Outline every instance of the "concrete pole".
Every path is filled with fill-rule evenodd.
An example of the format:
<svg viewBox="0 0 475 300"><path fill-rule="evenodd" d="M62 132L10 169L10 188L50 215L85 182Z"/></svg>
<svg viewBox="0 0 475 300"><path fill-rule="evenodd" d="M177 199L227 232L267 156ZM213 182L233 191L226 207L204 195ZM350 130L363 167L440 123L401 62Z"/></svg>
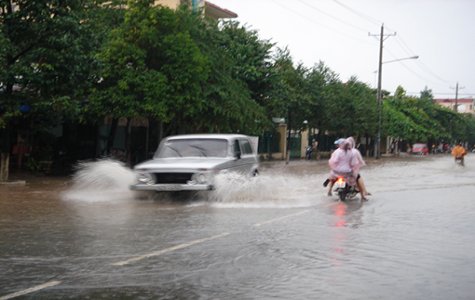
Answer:
<svg viewBox="0 0 475 300"><path fill-rule="evenodd" d="M382 95L382 89L381 85L382 83L382 61L383 53L384 29L384 25L381 26L380 41L380 50L379 54L378 73L377 99L378 113L378 126L377 137L376 137L374 153L376 159L379 159L381 157L380 150L381 135L382 117L382 98L381 93Z"/></svg>

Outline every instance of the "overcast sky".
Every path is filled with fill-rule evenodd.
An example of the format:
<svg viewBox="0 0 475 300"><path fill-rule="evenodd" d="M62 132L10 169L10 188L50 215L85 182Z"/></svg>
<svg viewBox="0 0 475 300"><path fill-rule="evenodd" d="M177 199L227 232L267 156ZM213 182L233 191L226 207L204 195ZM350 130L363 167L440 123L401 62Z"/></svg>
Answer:
<svg viewBox="0 0 475 300"><path fill-rule="evenodd" d="M475 97L475 0L209 0L214 4L232 11L238 14L238 21L252 30L257 30L260 38L276 43L280 47L288 47L295 63L301 62L309 68L321 60L345 81L351 76L355 76L361 81L376 88L379 51L379 35L384 22L384 33L397 35L385 37L383 55L383 62L418 55L420 59L383 63L382 80L382 88L393 93L398 85L403 86L409 95L417 95L427 86L433 93L436 98L455 98L456 84L459 83L459 98Z"/></svg>

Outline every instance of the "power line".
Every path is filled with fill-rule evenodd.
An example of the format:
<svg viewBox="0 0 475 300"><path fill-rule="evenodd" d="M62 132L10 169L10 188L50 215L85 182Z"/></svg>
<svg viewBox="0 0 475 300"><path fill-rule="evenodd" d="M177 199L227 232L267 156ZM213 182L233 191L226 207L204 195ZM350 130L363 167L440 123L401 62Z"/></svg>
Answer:
<svg viewBox="0 0 475 300"><path fill-rule="evenodd" d="M362 13L344 4L337 0L333 0L335 3L343 7L353 13L370 22L378 26L382 24L383 22L372 17L368 15Z"/></svg>
<svg viewBox="0 0 475 300"><path fill-rule="evenodd" d="M327 29L331 31L333 31L342 35L350 38L356 41L363 43L370 44L367 40L357 38L357 37L348 34L344 32L340 31L325 24L318 22L311 18L289 7L284 5L281 3L277 1L273 2L283 8L285 9L283 10L289 11L309 21Z"/></svg>
<svg viewBox="0 0 475 300"><path fill-rule="evenodd" d="M437 85L437 83L433 81L428 79L424 76L416 72L405 64L406 63L401 62L401 65L408 71L420 79L426 82L429 82L435 85ZM386 49L387 52L391 54L392 57L396 58L396 56L388 49ZM410 55L412 54L407 54Z"/></svg>
<svg viewBox="0 0 475 300"><path fill-rule="evenodd" d="M299 2L319 12L324 15L325 15L341 23L351 27L358 30L365 32L369 31L368 30L364 28L357 26L342 19L334 16L302 0L296 0Z"/></svg>
<svg viewBox="0 0 475 300"><path fill-rule="evenodd" d="M421 69L422 70L428 73L436 79L443 83L450 83L450 81L443 78L438 75L434 72L426 65L420 60L419 59L417 63ZM413 52L405 42L400 35L396 40L396 41L404 52L405 51L407 53Z"/></svg>
<svg viewBox="0 0 475 300"><path fill-rule="evenodd" d="M335 3L348 10L360 17L374 24L380 25L382 22L376 19L371 16L364 14L354 9L349 6L342 3L338 0L333 0ZM417 63L421 70L430 74L438 80L447 83L448 81L442 78L433 72L424 64L420 60L419 59ZM396 41L403 50L410 56L414 56L414 51L411 50L400 36L396 37ZM422 80L432 82L435 86L437 83L431 80L429 80L425 77L416 72L405 64L401 63L402 66L411 73ZM397 58L391 51L387 50L385 51L389 52L393 58ZM390 30L394 32L394 30L389 27L386 27Z"/></svg>

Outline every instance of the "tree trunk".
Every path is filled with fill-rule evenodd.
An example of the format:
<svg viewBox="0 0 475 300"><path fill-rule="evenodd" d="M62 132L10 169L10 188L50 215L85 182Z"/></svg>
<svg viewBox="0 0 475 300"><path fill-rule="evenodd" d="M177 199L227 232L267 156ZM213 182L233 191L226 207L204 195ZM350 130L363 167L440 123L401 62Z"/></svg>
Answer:
<svg viewBox="0 0 475 300"><path fill-rule="evenodd" d="M4 182L8 181L9 177L9 153L1 153L0 156L0 182Z"/></svg>
<svg viewBox="0 0 475 300"><path fill-rule="evenodd" d="M8 129L8 124L6 129L0 129L0 182L4 182L8 181L9 177L9 169L10 147L10 132Z"/></svg>
<svg viewBox="0 0 475 300"><path fill-rule="evenodd" d="M126 128L125 135L125 161L128 166L131 166L131 118L127 118Z"/></svg>
<svg viewBox="0 0 475 300"><path fill-rule="evenodd" d="M114 144L115 137L118 124L118 120L117 118L113 118L111 124L111 128L109 134L109 136L107 142L106 151L106 155L110 155L111 154L111 150Z"/></svg>

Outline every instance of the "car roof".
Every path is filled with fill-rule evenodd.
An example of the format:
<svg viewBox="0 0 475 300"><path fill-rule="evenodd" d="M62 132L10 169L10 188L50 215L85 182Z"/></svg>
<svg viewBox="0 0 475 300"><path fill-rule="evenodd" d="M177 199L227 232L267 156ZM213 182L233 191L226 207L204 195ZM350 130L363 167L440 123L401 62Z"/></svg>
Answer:
<svg viewBox="0 0 475 300"><path fill-rule="evenodd" d="M229 140L237 138L248 138L248 136L241 134L183 134L185 135L180 135L170 136L166 137L167 140L184 139L224 139Z"/></svg>

